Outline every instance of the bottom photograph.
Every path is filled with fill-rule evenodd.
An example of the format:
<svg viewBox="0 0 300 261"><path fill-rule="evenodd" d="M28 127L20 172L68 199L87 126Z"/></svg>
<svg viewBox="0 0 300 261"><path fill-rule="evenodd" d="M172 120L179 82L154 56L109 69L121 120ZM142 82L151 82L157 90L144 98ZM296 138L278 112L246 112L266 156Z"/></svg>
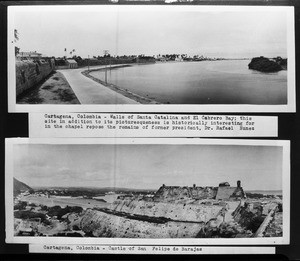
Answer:
<svg viewBox="0 0 300 261"><path fill-rule="evenodd" d="M198 244L273 244L289 244L289 234L290 166L289 141L191 139L38 139L6 139L6 241L13 243L99 243L110 242L143 244L147 243Z"/></svg>

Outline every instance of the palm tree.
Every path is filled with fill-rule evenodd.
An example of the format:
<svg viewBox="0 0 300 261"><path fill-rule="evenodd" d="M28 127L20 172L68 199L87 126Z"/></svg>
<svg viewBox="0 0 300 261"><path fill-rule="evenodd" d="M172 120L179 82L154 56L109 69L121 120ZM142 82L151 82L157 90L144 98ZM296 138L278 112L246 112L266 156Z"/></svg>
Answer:
<svg viewBox="0 0 300 261"><path fill-rule="evenodd" d="M14 42L17 42L19 39L19 34L17 30L18 29L14 29Z"/></svg>
<svg viewBox="0 0 300 261"><path fill-rule="evenodd" d="M18 29L14 29L14 42L16 43L19 39L19 34L17 30ZM16 46L15 47L15 56L17 56L19 54L20 50L20 48Z"/></svg>

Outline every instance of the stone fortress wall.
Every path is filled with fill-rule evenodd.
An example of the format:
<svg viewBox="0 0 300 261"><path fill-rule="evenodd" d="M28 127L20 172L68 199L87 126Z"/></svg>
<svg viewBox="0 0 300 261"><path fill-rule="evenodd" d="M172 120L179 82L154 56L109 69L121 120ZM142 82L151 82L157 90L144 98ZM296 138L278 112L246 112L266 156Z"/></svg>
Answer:
<svg viewBox="0 0 300 261"><path fill-rule="evenodd" d="M224 206L217 204L216 205L208 204L210 205L200 204L172 203L168 202L155 202L139 200L117 200L111 205L110 209L117 212L129 213L133 215L139 215L153 217L163 217L177 221L194 222L206 222L213 218L217 218Z"/></svg>
<svg viewBox="0 0 300 261"><path fill-rule="evenodd" d="M194 183L193 187L189 187L185 186L184 187L176 186L166 186L163 184L155 194L154 197L154 201L163 202L167 202L185 200L201 200L206 199L227 200L234 199L236 200L244 198L246 196L241 186L241 182L237 180L237 186L232 188L228 182L224 182L220 183L218 187L198 187Z"/></svg>
<svg viewBox="0 0 300 261"><path fill-rule="evenodd" d="M22 60L24 61L18 60L16 62L16 94L17 96L24 92L26 90L34 86L39 83L47 77L55 68L54 59L49 59L47 60L42 59L38 60Z"/></svg>
<svg viewBox="0 0 300 261"><path fill-rule="evenodd" d="M115 215L107 214L96 210L88 209L85 213L83 217L71 222L72 224L77 226L85 232L90 234L95 237L106 237L129 238L195 238L205 223L196 223L174 222L174 221L159 223L145 222Z"/></svg>
<svg viewBox="0 0 300 261"><path fill-rule="evenodd" d="M133 215L145 216L159 218L163 217L171 220L183 222L203 222L205 223L212 219L215 219L222 215L222 211L227 212L230 208L230 212L233 211L228 201L234 201L234 210L241 199L245 198L245 194L241 186L240 180L237 183L237 187L231 187L228 182L219 183L219 187L197 187L194 183L193 187L165 186L164 184L160 187L152 198L141 198L121 197L113 202L113 204L108 208L115 213L125 213Z"/></svg>

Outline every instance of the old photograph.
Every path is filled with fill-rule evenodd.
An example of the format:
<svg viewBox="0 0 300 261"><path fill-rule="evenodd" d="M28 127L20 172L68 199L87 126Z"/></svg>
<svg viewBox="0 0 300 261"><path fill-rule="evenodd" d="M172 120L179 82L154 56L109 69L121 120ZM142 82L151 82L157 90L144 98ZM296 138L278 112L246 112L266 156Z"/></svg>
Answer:
<svg viewBox="0 0 300 261"><path fill-rule="evenodd" d="M104 243L167 244L287 244L289 240L289 141L178 139L39 139L6 139L6 239L8 243L84 243Z"/></svg>
<svg viewBox="0 0 300 261"><path fill-rule="evenodd" d="M9 7L8 33L9 37L9 110L30 112L51 110L60 111L136 111L265 111L295 111L294 52L294 14L293 7L181 6L107 6L21 6Z"/></svg>

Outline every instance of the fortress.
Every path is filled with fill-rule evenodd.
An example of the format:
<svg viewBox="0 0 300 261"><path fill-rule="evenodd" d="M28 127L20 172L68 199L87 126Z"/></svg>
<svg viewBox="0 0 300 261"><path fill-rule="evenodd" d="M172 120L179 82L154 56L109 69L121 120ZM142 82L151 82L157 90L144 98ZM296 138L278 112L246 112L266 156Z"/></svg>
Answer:
<svg viewBox="0 0 300 261"><path fill-rule="evenodd" d="M249 198L243 200L246 196L239 180L234 188L227 182L220 183L218 187L197 187L195 183L192 187L184 186L168 186L162 185L155 194L147 195L141 194L120 196L111 203L104 206L90 206L80 212L71 211L58 218L62 228L53 235L53 229L49 227L49 223L57 224L58 220L49 218L47 223L42 224L40 219L36 225L35 235L45 235L60 236L75 232L88 237L145 238L237 238L260 237L282 237L283 212L282 201L278 198L253 199L249 192ZM16 233L29 232L25 229L36 223L35 219L22 218L20 214L28 215L28 209L22 214L22 210L18 210L19 215L15 217ZM14 178L14 190L18 193L27 192L32 188ZM32 215L45 214L32 211ZM41 210L42 203L37 207ZM41 231L37 226L41 226Z"/></svg>
<svg viewBox="0 0 300 261"><path fill-rule="evenodd" d="M220 183L218 187L197 187L195 183L192 187L184 186L185 187L176 186L166 186L163 184L154 195L154 201L166 202L170 201L185 200L201 200L205 199L226 200L236 200L241 199L246 197L240 181L237 181L237 186L232 188L228 182L224 182Z"/></svg>

